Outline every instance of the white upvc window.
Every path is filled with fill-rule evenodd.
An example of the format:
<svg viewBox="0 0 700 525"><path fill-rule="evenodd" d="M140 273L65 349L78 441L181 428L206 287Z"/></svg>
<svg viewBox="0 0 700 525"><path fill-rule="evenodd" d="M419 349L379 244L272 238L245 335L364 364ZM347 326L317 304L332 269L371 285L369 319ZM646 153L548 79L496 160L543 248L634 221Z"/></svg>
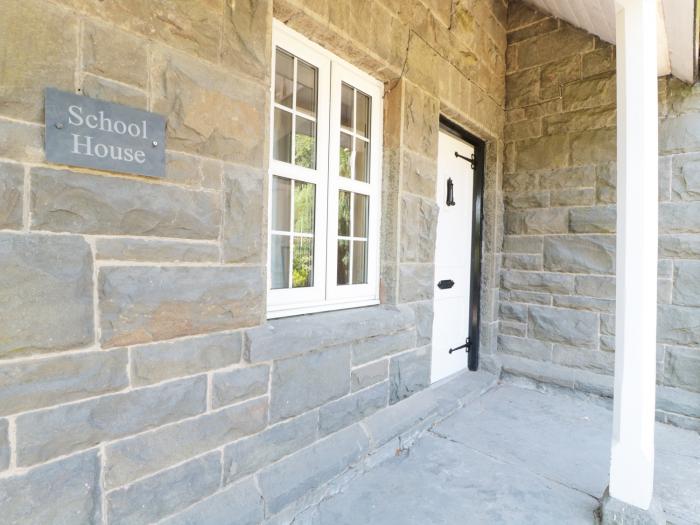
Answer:
<svg viewBox="0 0 700 525"><path fill-rule="evenodd" d="M374 304L379 303L379 247L381 192L382 106L383 87L381 83L275 20L273 27L273 46L271 104L271 133L269 189L268 296L268 318Z"/></svg>

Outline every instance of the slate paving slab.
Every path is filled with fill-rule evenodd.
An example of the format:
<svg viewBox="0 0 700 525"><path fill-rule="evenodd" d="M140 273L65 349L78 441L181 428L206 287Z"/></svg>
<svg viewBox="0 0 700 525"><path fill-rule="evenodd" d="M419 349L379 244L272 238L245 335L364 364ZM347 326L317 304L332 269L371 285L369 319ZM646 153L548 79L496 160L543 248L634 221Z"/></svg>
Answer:
<svg viewBox="0 0 700 525"><path fill-rule="evenodd" d="M468 404L430 429L408 450L357 477L318 505L298 515L293 523L306 525L473 524L563 524L594 523L594 512L607 485L612 414L604 402L561 392L542 392L502 383ZM656 491L671 523L677 525L700 524L700 434L657 423Z"/></svg>

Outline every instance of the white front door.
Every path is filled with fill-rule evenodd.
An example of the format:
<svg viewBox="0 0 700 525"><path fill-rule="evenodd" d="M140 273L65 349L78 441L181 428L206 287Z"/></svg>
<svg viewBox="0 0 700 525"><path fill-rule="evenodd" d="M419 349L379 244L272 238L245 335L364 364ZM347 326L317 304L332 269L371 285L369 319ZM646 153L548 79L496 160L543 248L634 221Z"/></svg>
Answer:
<svg viewBox="0 0 700 525"><path fill-rule="evenodd" d="M435 256L434 316L433 325L431 382L437 381L467 367L468 360L465 348L449 353L450 349L464 345L469 334L470 270L471 262L473 189L474 170L469 162L455 155L470 158L474 152L473 146L444 131L439 131L436 198L439 206ZM448 205L448 183L449 179L453 188L453 204Z"/></svg>

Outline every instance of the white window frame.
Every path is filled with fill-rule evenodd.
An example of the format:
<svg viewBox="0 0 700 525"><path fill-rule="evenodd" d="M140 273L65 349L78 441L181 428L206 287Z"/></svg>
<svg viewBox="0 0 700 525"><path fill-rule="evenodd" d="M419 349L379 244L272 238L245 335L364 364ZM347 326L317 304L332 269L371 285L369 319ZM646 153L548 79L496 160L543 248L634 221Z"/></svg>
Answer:
<svg viewBox="0 0 700 525"><path fill-rule="evenodd" d="M272 318L379 304L379 262L380 240L382 159L383 84L314 43L277 20L273 20L272 45L272 72L270 92L270 134L268 190L268 215L267 306L268 318ZM314 280L312 287L271 289L272 191L273 175L316 184L315 205ZM310 169L275 160L273 154L275 101L274 96L276 50L278 47L317 68L318 72L317 88L316 143L316 169ZM337 285L338 192L342 189L369 195L369 209L367 255L367 284ZM343 82L371 97L370 148L370 183L340 177L340 105L341 86ZM294 261L290 258L290 268Z"/></svg>

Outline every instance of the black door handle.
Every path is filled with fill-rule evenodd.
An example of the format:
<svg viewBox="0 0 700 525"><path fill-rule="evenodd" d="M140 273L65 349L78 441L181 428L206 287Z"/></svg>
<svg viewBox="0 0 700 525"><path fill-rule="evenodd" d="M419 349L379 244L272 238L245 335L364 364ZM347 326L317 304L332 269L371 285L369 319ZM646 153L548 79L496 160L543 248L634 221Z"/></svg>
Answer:
<svg viewBox="0 0 700 525"><path fill-rule="evenodd" d="M447 289L452 288L455 284L453 280L449 279L445 280L442 280L437 283L438 288L443 289Z"/></svg>

